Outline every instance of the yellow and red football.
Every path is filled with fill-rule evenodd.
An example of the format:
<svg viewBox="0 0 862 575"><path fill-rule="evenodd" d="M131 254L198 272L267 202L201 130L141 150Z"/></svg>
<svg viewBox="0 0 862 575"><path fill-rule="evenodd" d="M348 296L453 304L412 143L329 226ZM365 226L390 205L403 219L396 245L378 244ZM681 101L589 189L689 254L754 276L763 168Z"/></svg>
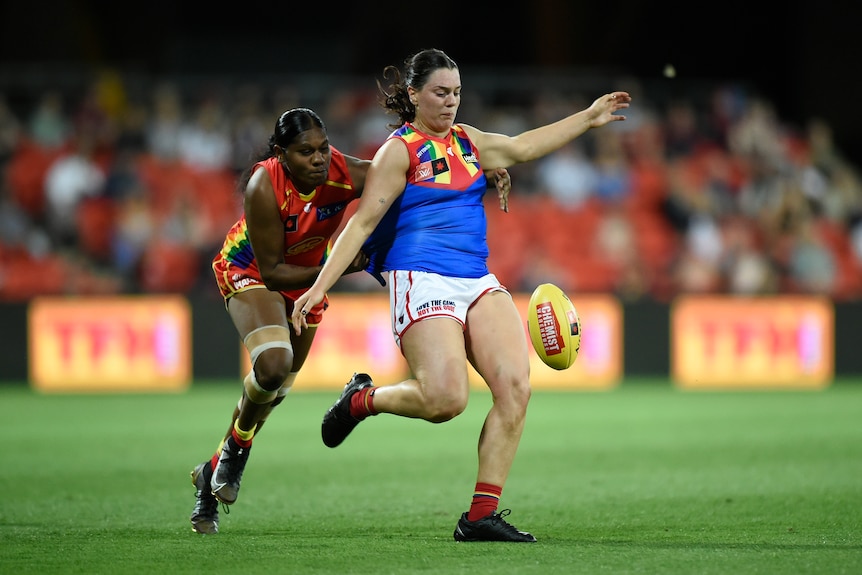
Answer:
<svg viewBox="0 0 862 575"><path fill-rule="evenodd" d="M530 296L528 314L528 330L532 344L537 354L544 363L553 369L562 370L569 368L578 357L581 335L580 319L574 306L566 294L557 285L546 283L538 286Z"/></svg>

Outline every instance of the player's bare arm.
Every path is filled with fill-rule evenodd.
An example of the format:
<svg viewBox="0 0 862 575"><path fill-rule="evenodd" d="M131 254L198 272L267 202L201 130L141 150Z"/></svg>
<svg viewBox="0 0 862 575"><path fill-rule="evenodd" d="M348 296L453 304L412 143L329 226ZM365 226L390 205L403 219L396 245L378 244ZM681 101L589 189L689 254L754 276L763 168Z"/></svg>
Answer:
<svg viewBox="0 0 862 575"><path fill-rule="evenodd" d="M259 169L254 172L248 182L243 201L249 236L261 276L268 289L276 291L302 288L310 286L316 278L320 270L320 266L309 267L292 265L284 263L284 224L280 217L271 181L265 169Z"/></svg>
<svg viewBox="0 0 862 575"><path fill-rule="evenodd" d="M553 123L525 132L513 137L501 134L485 132L468 125L462 125L481 152L483 166L487 168L506 167L538 159L562 147L590 129L603 126L611 122L625 120L625 116L615 113L629 107L632 97L626 92L617 91L601 96L594 101L590 107Z"/></svg>

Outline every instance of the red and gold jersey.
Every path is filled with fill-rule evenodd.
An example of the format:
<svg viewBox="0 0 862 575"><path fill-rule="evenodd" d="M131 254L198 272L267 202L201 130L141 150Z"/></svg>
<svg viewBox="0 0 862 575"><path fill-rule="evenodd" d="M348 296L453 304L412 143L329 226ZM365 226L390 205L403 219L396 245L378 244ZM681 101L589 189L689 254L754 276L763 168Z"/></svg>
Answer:
<svg viewBox="0 0 862 575"><path fill-rule="evenodd" d="M302 266L320 266L325 262L331 249L331 238L340 226L348 204L358 197L343 154L331 146L332 156L327 181L309 194L300 194L276 158L272 157L256 164L253 170L266 169L270 177L284 228L285 238L284 263ZM227 299L234 293L250 287L264 287L248 235L246 219L244 214L230 229L220 251L215 257L212 264L222 295ZM290 299L295 299L308 288L281 292Z"/></svg>

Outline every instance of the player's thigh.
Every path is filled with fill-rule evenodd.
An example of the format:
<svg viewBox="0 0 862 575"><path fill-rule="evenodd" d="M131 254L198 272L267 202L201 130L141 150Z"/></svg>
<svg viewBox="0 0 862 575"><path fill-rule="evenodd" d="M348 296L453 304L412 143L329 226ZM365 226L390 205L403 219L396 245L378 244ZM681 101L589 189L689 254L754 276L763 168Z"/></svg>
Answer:
<svg viewBox="0 0 862 575"><path fill-rule="evenodd" d="M311 326L303 329L300 334L296 336L291 327L291 342L293 347L294 355L292 371L297 372L301 369L309 355L310 351L318 326Z"/></svg>
<svg viewBox="0 0 862 575"><path fill-rule="evenodd" d="M249 289L233 295L228 302L228 312L242 340L251 332L261 327L276 325L289 328L285 302L282 294L266 289Z"/></svg>
<svg viewBox="0 0 862 575"><path fill-rule="evenodd" d="M451 318L432 318L416 322L403 335L401 341L402 351L412 374L428 392L462 392L468 388L466 356L463 329L459 322Z"/></svg>
<svg viewBox="0 0 862 575"><path fill-rule="evenodd" d="M493 391L497 385L527 384L529 377L529 361L526 334L522 319L511 297L503 292L493 292L480 298L468 312L466 335L467 355L472 364Z"/></svg>

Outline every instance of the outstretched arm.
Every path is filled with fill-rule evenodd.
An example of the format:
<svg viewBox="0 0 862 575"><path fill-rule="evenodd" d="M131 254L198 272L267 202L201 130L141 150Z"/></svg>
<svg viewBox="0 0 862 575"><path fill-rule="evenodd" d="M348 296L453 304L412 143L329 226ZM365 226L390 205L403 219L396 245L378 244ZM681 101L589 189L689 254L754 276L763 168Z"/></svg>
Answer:
<svg viewBox="0 0 862 575"><path fill-rule="evenodd" d="M588 108L553 123L511 137L506 135L483 132L471 126L464 126L473 141L480 150L483 165L490 167L505 167L538 159L562 147L592 128L600 127L611 122L625 120L625 116L615 113L630 106L631 98L627 92L618 91L598 97Z"/></svg>

